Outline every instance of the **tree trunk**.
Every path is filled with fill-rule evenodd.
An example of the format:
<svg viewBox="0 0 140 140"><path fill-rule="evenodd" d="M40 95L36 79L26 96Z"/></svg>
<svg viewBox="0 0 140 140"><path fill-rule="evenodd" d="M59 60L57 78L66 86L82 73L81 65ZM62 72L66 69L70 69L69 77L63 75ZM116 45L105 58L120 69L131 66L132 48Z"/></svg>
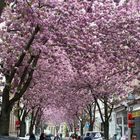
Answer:
<svg viewBox="0 0 140 140"><path fill-rule="evenodd" d="M89 127L89 131L93 131L93 126L92 113L92 106L90 104L89 115L90 119L89 122L90 120L89 124L90 122Z"/></svg>
<svg viewBox="0 0 140 140"><path fill-rule="evenodd" d="M32 124L31 123L29 130L29 134L32 134L33 132L34 125Z"/></svg>
<svg viewBox="0 0 140 140"><path fill-rule="evenodd" d="M40 110L40 107L38 107L37 110L34 110L35 108L32 110L31 117L31 121L29 130L29 134L32 134L33 132L34 127L37 120L38 114Z"/></svg>
<svg viewBox="0 0 140 140"><path fill-rule="evenodd" d="M9 134L9 130L10 116L10 110L2 110L0 118L0 135L4 136L8 136Z"/></svg>
<svg viewBox="0 0 140 140"><path fill-rule="evenodd" d="M89 131L93 131L93 124L92 113L92 109L90 112L90 122L89 127Z"/></svg>
<svg viewBox="0 0 140 140"><path fill-rule="evenodd" d="M104 124L104 131L105 139L108 140L109 140L109 118L108 114L109 114L108 110L108 106L107 101L108 101L107 97L104 97L104 114L105 116L104 121L105 119Z"/></svg>
<svg viewBox="0 0 140 140"><path fill-rule="evenodd" d="M42 134L43 132L44 134L44 122L41 120L40 129Z"/></svg>
<svg viewBox="0 0 140 140"><path fill-rule="evenodd" d="M68 123L69 131L72 132L73 130L73 124L72 123Z"/></svg>
<svg viewBox="0 0 140 140"><path fill-rule="evenodd" d="M83 133L83 121L80 121L80 134L82 137Z"/></svg>
<svg viewBox="0 0 140 140"><path fill-rule="evenodd" d="M76 127L74 127L74 132L75 136L77 132L76 130Z"/></svg>
<svg viewBox="0 0 140 140"><path fill-rule="evenodd" d="M40 122L37 121L35 127L35 134L40 134L40 130L39 125L40 127Z"/></svg>
<svg viewBox="0 0 140 140"><path fill-rule="evenodd" d="M25 109L23 109L19 111L18 114L18 118L20 121L20 132L19 136L21 137L25 137L26 131L26 123L25 119L26 121L26 117L28 113L29 112ZM21 111L21 112L20 113L20 111Z"/></svg>
<svg viewBox="0 0 140 140"><path fill-rule="evenodd" d="M109 122L104 122L104 135L106 140L109 140Z"/></svg>
<svg viewBox="0 0 140 140"><path fill-rule="evenodd" d="M8 136L9 134L9 129L10 117L10 113L12 109L13 106L9 104L9 85L6 85L3 91L2 98L3 99L2 102L1 108L0 123L0 135L4 136ZM7 78L6 81L8 81Z"/></svg>
<svg viewBox="0 0 140 140"><path fill-rule="evenodd" d="M90 105L89 112L89 118L90 116L89 124L90 122L89 127L89 131L93 131L94 121L95 123L95 119L96 105L96 101L94 104L94 109L92 111L92 105Z"/></svg>
<svg viewBox="0 0 140 140"><path fill-rule="evenodd" d="M21 137L25 137L26 131L26 124L25 120L22 120L20 124L20 132L19 136Z"/></svg>
<svg viewBox="0 0 140 140"><path fill-rule="evenodd" d="M74 120L74 131L73 129L75 135L76 133L76 122Z"/></svg>
<svg viewBox="0 0 140 140"><path fill-rule="evenodd" d="M93 121L90 120L89 129L89 131L93 131Z"/></svg>
<svg viewBox="0 0 140 140"><path fill-rule="evenodd" d="M111 115L113 108L113 104L111 105L110 103L111 107L109 107L108 97L104 96L103 101L101 100L104 104L104 115L102 112L99 104L96 98L94 98L97 104L99 111L101 119L103 124L104 130L104 135L106 140L109 140L109 119L111 116Z"/></svg>
<svg viewBox="0 0 140 140"><path fill-rule="evenodd" d="M38 134L36 135L40 134L40 129L39 125L35 125L35 134Z"/></svg>
<svg viewBox="0 0 140 140"><path fill-rule="evenodd" d="M41 133L41 132L40 129L41 131L40 125L41 127L41 114L42 116L41 111L40 109L40 113L37 117L35 127L35 134L37 134L37 135Z"/></svg>

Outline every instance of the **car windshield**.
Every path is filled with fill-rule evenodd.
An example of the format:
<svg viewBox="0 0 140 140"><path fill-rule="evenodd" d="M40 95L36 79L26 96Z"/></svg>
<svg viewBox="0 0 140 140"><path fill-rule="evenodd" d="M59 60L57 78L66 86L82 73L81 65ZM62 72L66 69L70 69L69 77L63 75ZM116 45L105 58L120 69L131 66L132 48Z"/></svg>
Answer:
<svg viewBox="0 0 140 140"><path fill-rule="evenodd" d="M90 136L91 133L86 133L86 136Z"/></svg>
<svg viewBox="0 0 140 140"><path fill-rule="evenodd" d="M91 136L95 138L99 138L103 136L103 134L99 132L92 132Z"/></svg>

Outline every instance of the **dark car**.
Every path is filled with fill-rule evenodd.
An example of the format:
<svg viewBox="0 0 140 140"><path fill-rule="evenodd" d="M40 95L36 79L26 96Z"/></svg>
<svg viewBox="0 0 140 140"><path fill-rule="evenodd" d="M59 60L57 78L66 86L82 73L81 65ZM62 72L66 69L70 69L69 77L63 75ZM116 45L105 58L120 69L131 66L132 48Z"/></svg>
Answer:
<svg viewBox="0 0 140 140"><path fill-rule="evenodd" d="M55 136L51 134L47 134L45 137L45 140L53 140L53 138L51 138Z"/></svg>
<svg viewBox="0 0 140 140"><path fill-rule="evenodd" d="M93 139L89 136L87 136L83 138L85 139L83 140L91 140Z"/></svg>

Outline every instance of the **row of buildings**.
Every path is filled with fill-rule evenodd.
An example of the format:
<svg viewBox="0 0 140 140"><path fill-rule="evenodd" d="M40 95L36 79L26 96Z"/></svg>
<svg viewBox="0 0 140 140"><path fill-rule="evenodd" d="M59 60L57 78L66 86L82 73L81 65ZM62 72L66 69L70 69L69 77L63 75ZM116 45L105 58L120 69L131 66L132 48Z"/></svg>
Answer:
<svg viewBox="0 0 140 140"><path fill-rule="evenodd" d="M111 133L114 133L119 134L121 136L126 135L130 135L127 133L130 133L129 131L130 131L129 129L131 129L131 132L132 133L135 133L137 135L137 139L140 139L140 132L139 134L140 130L140 95L137 95L133 101L128 101L127 103L123 102L118 105L116 105L112 114L112 118L114 121L113 120L110 126L110 132L112 131L113 125L114 127L114 132ZM128 124L130 123L128 119L128 113L131 113L133 118L133 124L134 124L132 128L128 128Z"/></svg>

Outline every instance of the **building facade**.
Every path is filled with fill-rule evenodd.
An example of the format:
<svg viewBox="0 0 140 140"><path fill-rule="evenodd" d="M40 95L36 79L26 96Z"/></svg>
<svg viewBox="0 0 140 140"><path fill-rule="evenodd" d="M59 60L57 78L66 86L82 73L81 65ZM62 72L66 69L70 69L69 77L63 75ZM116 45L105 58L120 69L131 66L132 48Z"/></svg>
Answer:
<svg viewBox="0 0 140 140"><path fill-rule="evenodd" d="M115 129L114 134L117 134L118 139L124 135L130 135L130 130L132 135L134 132L137 136L137 139L140 139L140 132L139 134L140 130L140 97L138 96L137 96L134 102L128 103L130 102L126 101L127 102L127 106L124 106L120 101L120 104L116 106L115 107L113 112L114 114L113 118L115 123L114 122L115 126L114 125ZM132 121L134 124L129 130L128 126L128 113L132 113L133 120Z"/></svg>
<svg viewBox="0 0 140 140"><path fill-rule="evenodd" d="M48 123L48 125L46 129L43 131L47 134L53 134L54 136L58 134L56 133L61 134L62 134L62 137L65 137L66 135L67 124L64 122L58 125L55 125L51 123Z"/></svg>

